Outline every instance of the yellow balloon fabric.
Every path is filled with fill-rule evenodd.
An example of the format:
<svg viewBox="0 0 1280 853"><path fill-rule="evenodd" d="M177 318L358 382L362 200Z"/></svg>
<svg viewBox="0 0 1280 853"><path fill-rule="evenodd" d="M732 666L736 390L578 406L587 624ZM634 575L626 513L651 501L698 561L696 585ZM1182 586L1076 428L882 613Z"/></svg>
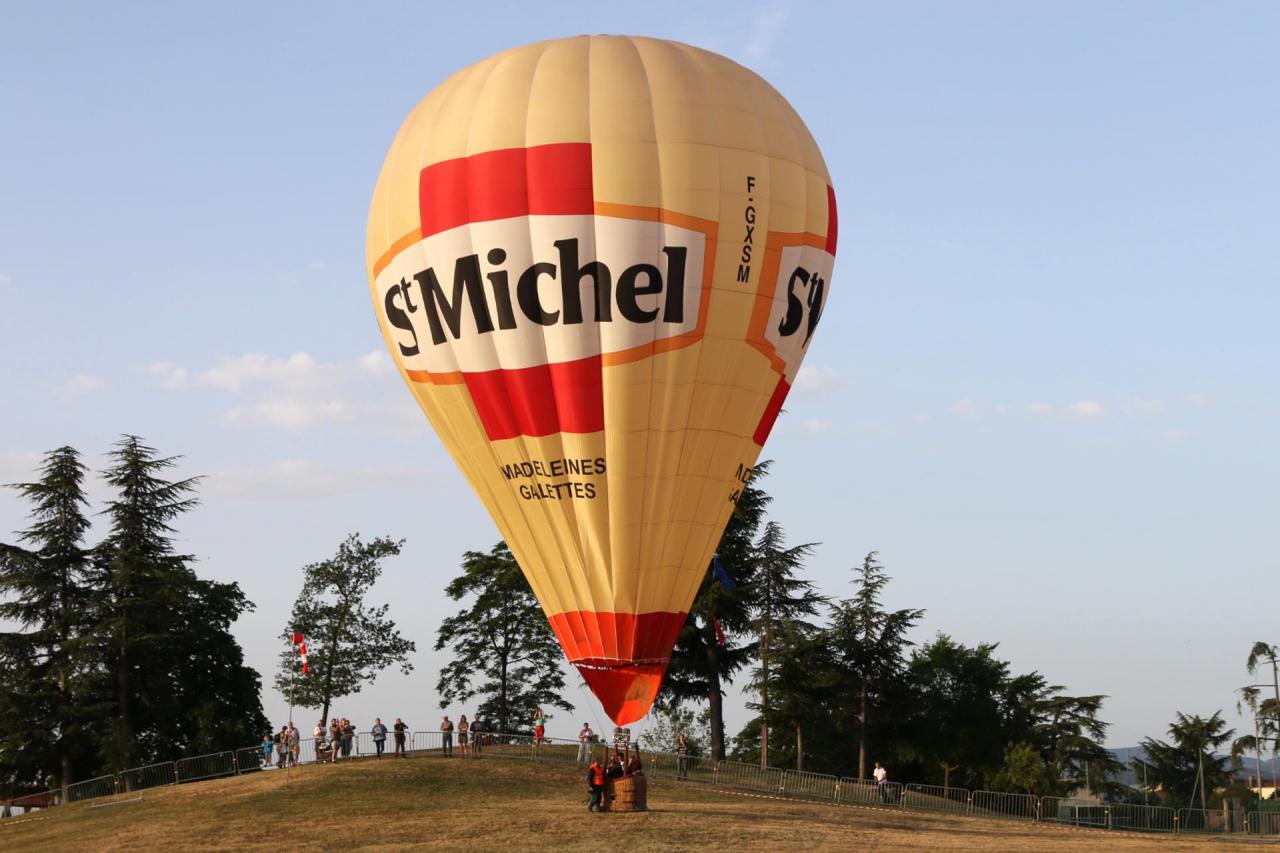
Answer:
<svg viewBox="0 0 1280 853"><path fill-rule="evenodd" d="M387 345L411 391L517 558L566 653L618 725L648 713L689 609L738 496L789 391L825 304L835 254L837 226L834 192L820 151L795 110L759 76L722 56L676 42L637 37L581 36L507 50L454 74L414 108L392 142L371 203L366 247L373 303Z"/></svg>

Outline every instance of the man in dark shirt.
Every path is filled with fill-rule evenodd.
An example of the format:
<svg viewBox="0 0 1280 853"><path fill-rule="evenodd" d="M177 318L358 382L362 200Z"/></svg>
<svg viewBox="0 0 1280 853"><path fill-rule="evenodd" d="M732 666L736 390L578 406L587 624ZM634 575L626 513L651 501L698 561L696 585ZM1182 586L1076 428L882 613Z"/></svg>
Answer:
<svg viewBox="0 0 1280 853"><path fill-rule="evenodd" d="M408 726L399 718L397 718L393 727L395 739L395 755L402 758L406 757L405 742Z"/></svg>

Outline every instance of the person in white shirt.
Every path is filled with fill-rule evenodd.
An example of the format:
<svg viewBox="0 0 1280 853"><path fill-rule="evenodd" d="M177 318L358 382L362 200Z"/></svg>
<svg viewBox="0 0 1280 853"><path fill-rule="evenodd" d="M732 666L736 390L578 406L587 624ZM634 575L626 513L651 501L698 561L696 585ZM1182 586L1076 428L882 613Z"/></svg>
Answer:
<svg viewBox="0 0 1280 853"><path fill-rule="evenodd" d="M590 744L593 737L593 732L588 723L584 723L579 733L579 747L577 757L577 762L579 766L585 766L589 760Z"/></svg>
<svg viewBox="0 0 1280 853"><path fill-rule="evenodd" d="M881 766L879 762L875 762L873 773L872 775L876 783L880 801L884 802L888 802L887 770Z"/></svg>

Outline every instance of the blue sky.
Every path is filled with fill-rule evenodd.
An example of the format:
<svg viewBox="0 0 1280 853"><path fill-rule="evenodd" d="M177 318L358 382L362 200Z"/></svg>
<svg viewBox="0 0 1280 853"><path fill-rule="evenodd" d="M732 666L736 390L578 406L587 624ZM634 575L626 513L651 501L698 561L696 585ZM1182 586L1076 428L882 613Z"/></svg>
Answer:
<svg viewBox="0 0 1280 853"><path fill-rule="evenodd" d="M0 29L0 409L0 482L28 479L41 451L70 442L95 463L121 432L137 432L205 480L202 507L182 523L180 538L206 576L239 581L259 609L235 626L252 664L267 674L305 563L327 557L349 530L407 538L377 590L419 651L413 676L386 675L336 710L361 721L397 715L424 727L436 719L434 629L451 609L442 592L464 550L488 548L498 535L383 357L364 272L363 235L369 196L389 140L412 105L452 71L508 46L579 32L619 32L675 38L722 52L763 73L803 115L826 155L841 204L841 244L829 302L800 382L768 447L775 514L793 541L821 541L809 571L827 593L846 594L849 568L876 548L893 576L888 603L928 609L916 640L944 630L963 642L995 641L1019 671L1037 669L1074 692L1106 693L1114 745L1161 733L1176 712L1234 714L1234 688L1249 681L1242 664L1253 640L1280 641L1269 606L1274 597L1280 287L1280 112L1274 109L1280 8L1268 3L540 4L60 4L8 2ZM578 716L603 722L594 700L572 688L578 713L553 722L551 734L567 734ZM1 494L0 532L24 526L24 506ZM268 689L267 711L279 723L283 701ZM736 696L728 714L734 731L746 718Z"/></svg>

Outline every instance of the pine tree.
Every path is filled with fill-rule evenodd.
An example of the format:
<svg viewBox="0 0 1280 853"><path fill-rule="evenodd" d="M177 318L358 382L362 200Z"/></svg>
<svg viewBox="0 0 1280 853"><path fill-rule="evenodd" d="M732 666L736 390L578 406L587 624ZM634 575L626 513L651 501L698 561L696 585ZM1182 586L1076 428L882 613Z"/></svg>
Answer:
<svg viewBox="0 0 1280 853"><path fill-rule="evenodd" d="M409 657L417 646L400 635L394 622L387 616L389 605L371 606L365 600L382 571L381 560L400 554L403 542L380 536L365 544L355 533L342 542L333 558L304 566L304 585L293 607L290 622L280 636L285 643L275 681L276 688L301 707L322 709L321 720L328 720L330 707L335 699L358 693L364 684L372 682L381 670L398 665L403 674L413 670ZM309 675L295 679L292 633L300 631L308 638Z"/></svg>
<svg viewBox="0 0 1280 853"><path fill-rule="evenodd" d="M574 707L561 696L565 687L561 649L534 594L507 545L501 541L487 553L471 551L464 553L461 575L451 581L445 591L455 602L471 598L469 607L444 620L437 632L436 651L449 650L454 658L440 670L437 687L443 709L448 702L464 702L481 696L478 712L499 732L513 732L530 709L553 706L569 711Z"/></svg>
<svg viewBox="0 0 1280 853"><path fill-rule="evenodd" d="M83 543L90 526L83 486L86 469L74 448L65 446L45 454L38 481L12 485L30 504L31 526L19 534L20 545L0 545L0 619L16 624L21 630L0 633L0 651L5 689L0 697L0 770L14 784L30 784L43 787L47 778L56 778L63 790L76 779L77 765L87 762L86 679L92 664L85 620L92 607L94 595L89 583L92 555Z"/></svg>
<svg viewBox="0 0 1280 853"><path fill-rule="evenodd" d="M125 435L108 455L110 464L102 476L118 492L105 511L111 530L97 550L98 584L102 601L94 631L101 639L104 670L115 704L114 722L102 745L107 767L117 769L256 740L268 726L260 705L258 674L244 665L241 650L229 631L232 621L252 607L236 584L201 580L188 565L194 559L174 551L172 522L198 505L193 493L199 478L170 481L161 476L176 465L177 457L161 457L136 436Z"/></svg>
<svg viewBox="0 0 1280 853"><path fill-rule="evenodd" d="M1171 805L1192 807L1197 791L1201 809L1207 808L1207 793L1231 783L1231 758L1219 754L1219 750L1234 734L1217 711L1209 718L1178 713L1169 728L1171 743L1149 737L1141 742L1149 777L1160 789Z"/></svg>
<svg viewBox="0 0 1280 853"><path fill-rule="evenodd" d="M811 633L815 628L803 618L817 615L819 606L826 600L817 593L811 582L794 576L802 569L804 559L810 555L817 543L807 543L785 548L785 533L778 523L769 521L753 549L753 603L752 626L758 639L758 668L753 681L759 692L760 732L760 761L762 767L769 767L769 731L772 724L770 698L771 673L770 666L778 651L778 633L797 634Z"/></svg>
<svg viewBox="0 0 1280 853"><path fill-rule="evenodd" d="M878 551L867 554L861 567L855 570L856 594L850 599L840 601L834 608L831 637L849 691L857 694L858 778L866 778L867 730L870 710L877 690L885 680L895 677L902 671L906 649L911 645L905 634L925 612L919 609L885 610L880 599L884 588L890 579L877 559Z"/></svg>
<svg viewBox="0 0 1280 853"><path fill-rule="evenodd" d="M726 756L723 705L723 685L750 663L756 653L755 642L739 640L751 636L753 563L752 556L754 542L771 499L757 484L768 473L770 462L756 464L747 482L738 492L734 510L719 543L717 554L721 566L735 584L731 590L716 576L714 559L709 565L673 652L668 672L658 697L658 703L665 706L704 700L708 703L711 758L721 760ZM717 623L724 633L725 643L721 646L716 628Z"/></svg>

